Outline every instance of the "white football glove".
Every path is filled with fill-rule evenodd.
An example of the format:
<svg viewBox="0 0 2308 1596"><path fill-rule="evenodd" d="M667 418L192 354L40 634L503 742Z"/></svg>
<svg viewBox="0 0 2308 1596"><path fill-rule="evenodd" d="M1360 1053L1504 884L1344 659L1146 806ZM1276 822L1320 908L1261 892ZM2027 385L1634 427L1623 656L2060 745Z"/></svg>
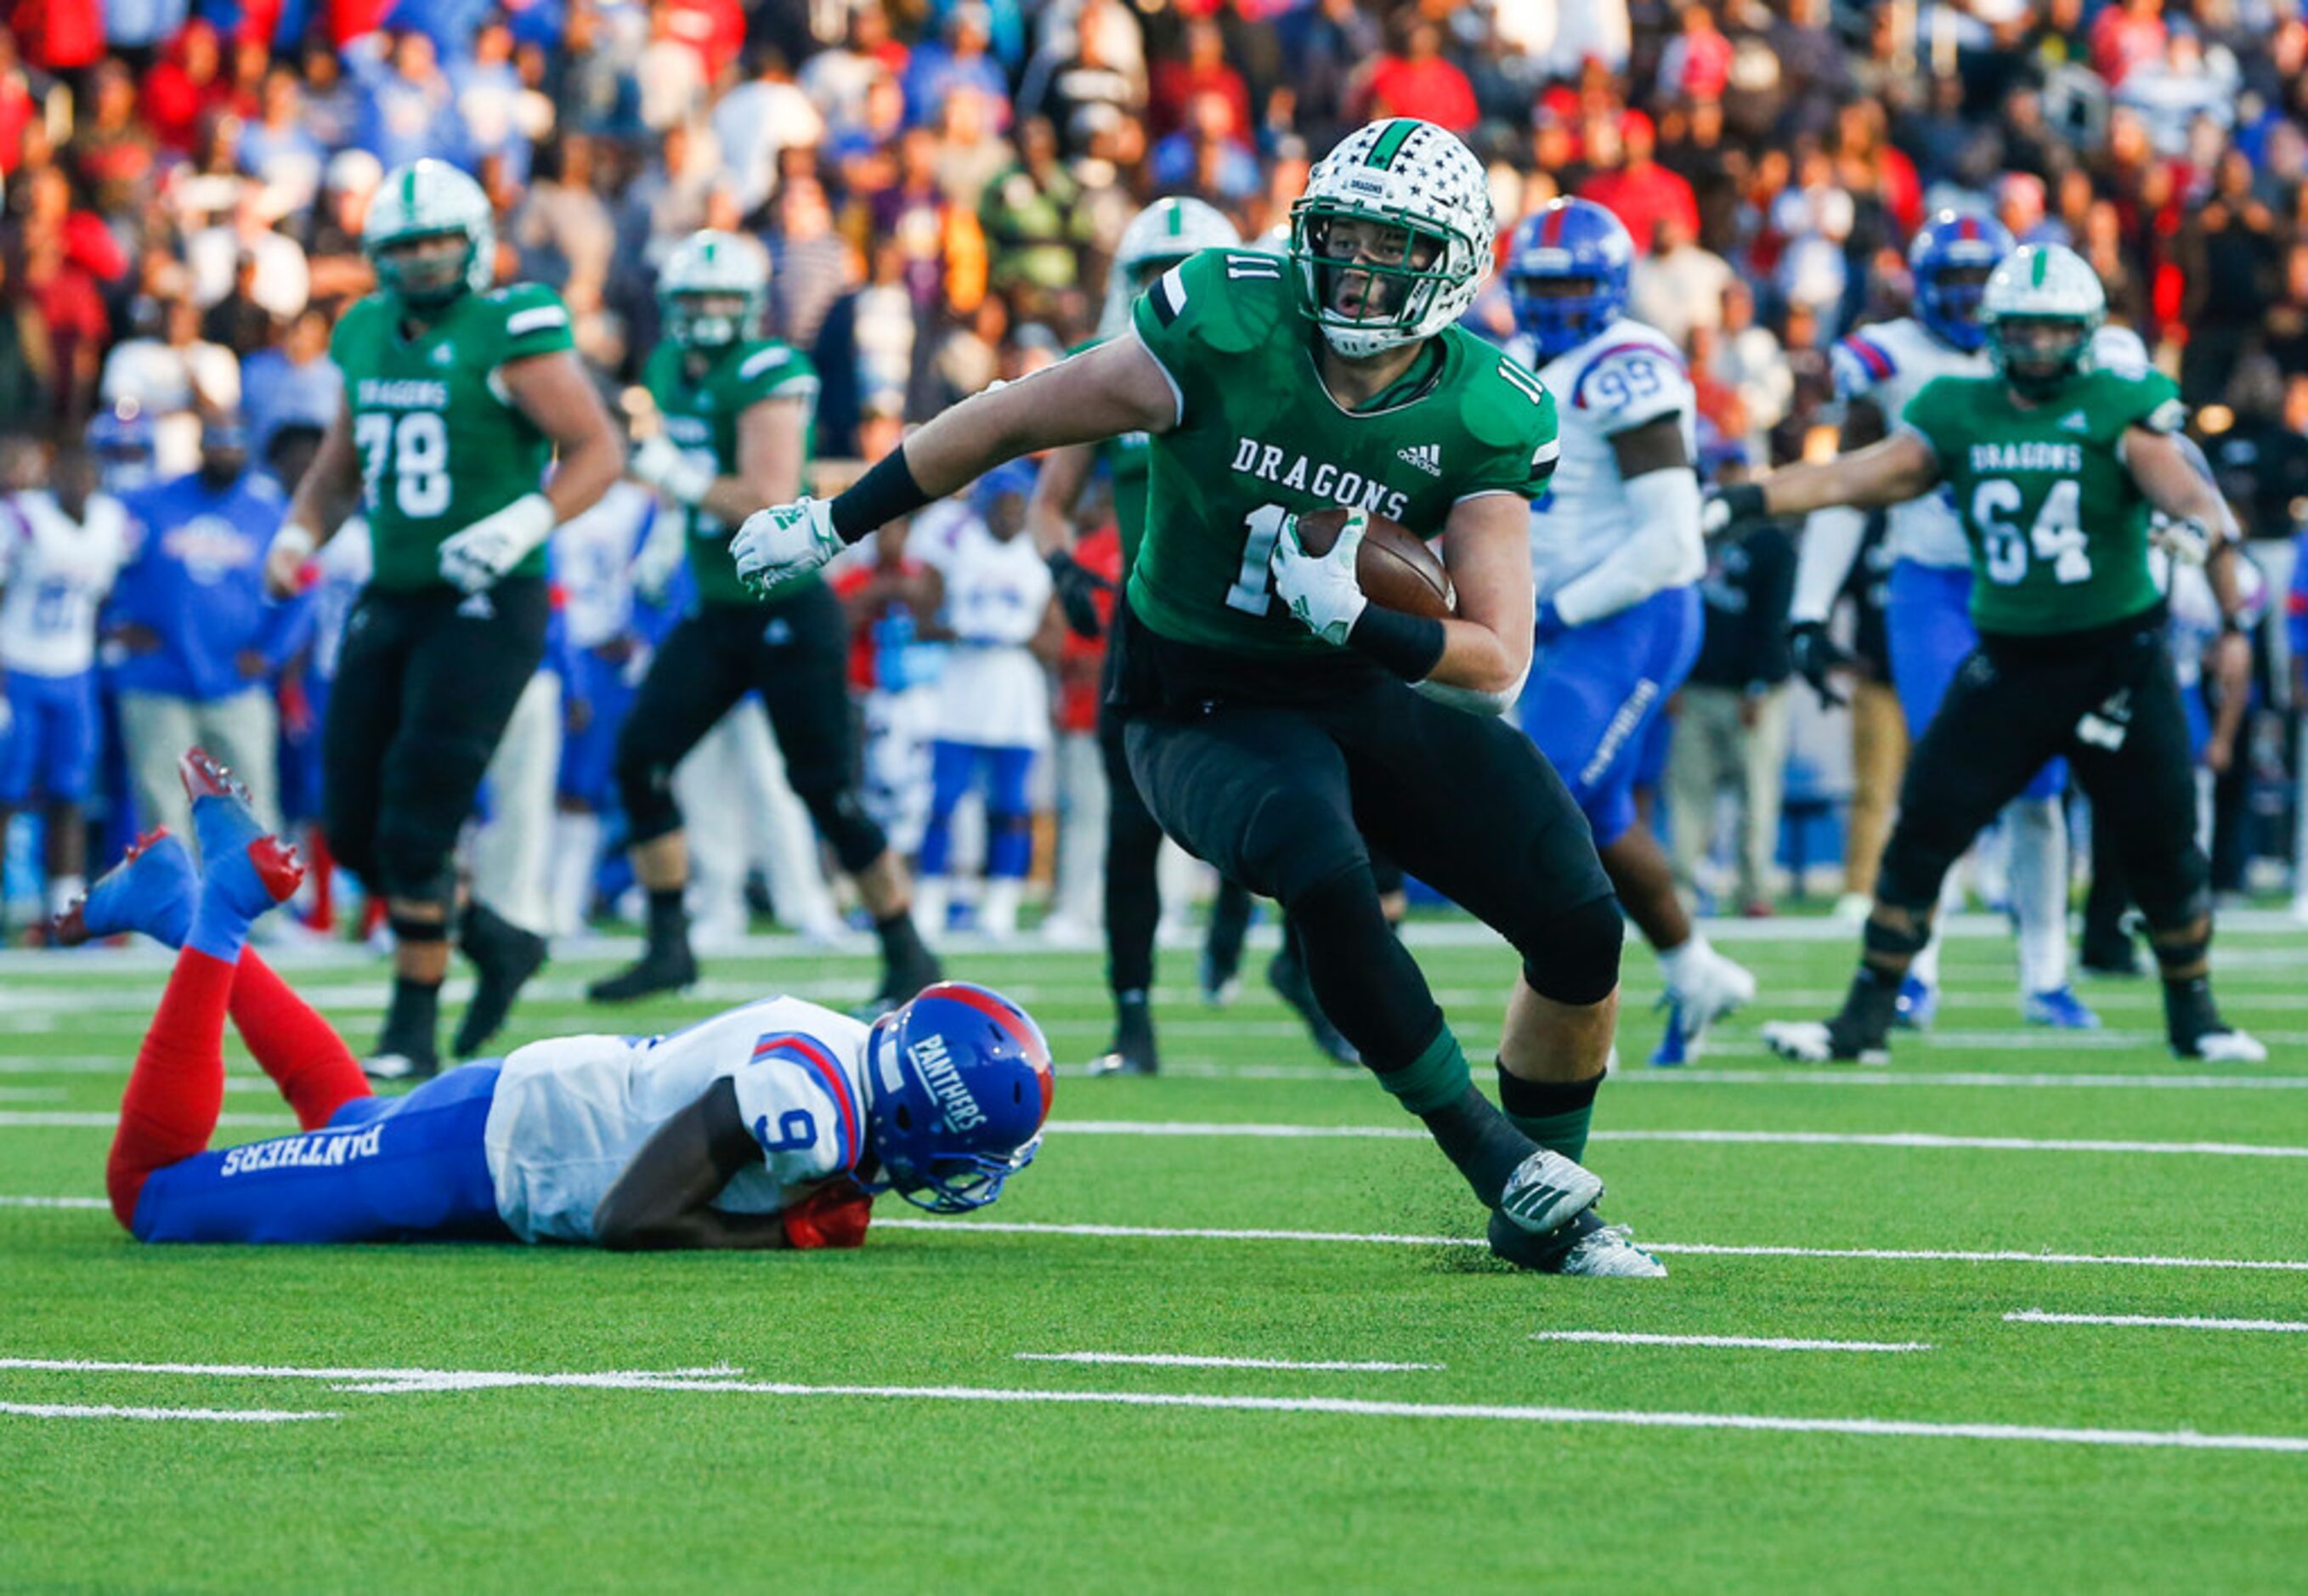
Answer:
<svg viewBox="0 0 2308 1596"><path fill-rule="evenodd" d="M765 509L748 516L729 544L737 576L755 591L766 594L828 564L845 546L832 525L830 502L806 497Z"/></svg>
<svg viewBox="0 0 2308 1596"><path fill-rule="evenodd" d="M2157 516L2152 523L2150 537L2153 545L2164 550L2175 565L2203 566L2218 534L2200 518Z"/></svg>
<svg viewBox="0 0 2308 1596"><path fill-rule="evenodd" d="M1293 617L1328 643L1342 647L1369 601L1358 586L1355 565L1367 523L1365 513L1351 511L1331 550L1320 558L1307 553L1299 540L1297 516L1287 518L1270 560L1276 588Z"/></svg>
<svg viewBox="0 0 2308 1596"><path fill-rule="evenodd" d="M670 439L661 434L645 440L631 457L627 470L634 479L662 492L681 504L693 506L701 504L710 491L716 476L710 468L693 459Z"/></svg>
<svg viewBox="0 0 2308 1596"><path fill-rule="evenodd" d="M441 575L453 586L469 594L487 590L545 542L557 521L552 505L542 493L532 493L450 536L440 546L438 560Z"/></svg>

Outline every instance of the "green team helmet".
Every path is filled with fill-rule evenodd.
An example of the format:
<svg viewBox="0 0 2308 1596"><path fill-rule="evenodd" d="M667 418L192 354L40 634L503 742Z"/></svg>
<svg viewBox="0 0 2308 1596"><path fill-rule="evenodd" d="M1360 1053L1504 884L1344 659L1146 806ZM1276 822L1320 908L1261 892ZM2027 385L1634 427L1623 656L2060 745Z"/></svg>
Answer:
<svg viewBox="0 0 2308 1596"><path fill-rule="evenodd" d="M426 157L395 168L386 175L371 200L363 231L363 247L383 288L413 308L435 308L468 291L485 291L494 281L495 237L491 207L484 191L469 175L441 160ZM444 236L462 237L463 250L444 259L410 260L402 246Z"/></svg>
<svg viewBox="0 0 2308 1596"><path fill-rule="evenodd" d="M2088 367L2094 337L2106 315L2106 292L2092 268L2076 252L2058 245L2030 244L2021 246L1992 272L1984 291L1982 315L1986 345L1997 373L2023 398L2040 400L2055 394Z"/></svg>
<svg viewBox="0 0 2308 1596"><path fill-rule="evenodd" d="M1132 303L1149 282L1189 255L1209 247L1236 247L1243 242L1236 227L1217 208L1193 197L1171 197L1158 200L1138 213L1123 232L1109 274L1107 291L1098 330L1102 337L1116 336L1127 326Z"/></svg>
<svg viewBox="0 0 2308 1596"><path fill-rule="evenodd" d="M1496 229L1484 167L1462 142L1439 125L1412 118L1391 118L1367 125L1351 134L1312 169L1305 195L1292 207L1290 251L1299 310L1317 324L1334 351L1359 359L1434 336L1454 323L1471 305L1490 267Z"/></svg>
<svg viewBox="0 0 2308 1596"><path fill-rule="evenodd" d="M667 258L659 274L657 291L666 334L684 349L702 351L718 350L759 334L766 311L771 270L767 251L751 236L705 229L685 237Z"/></svg>

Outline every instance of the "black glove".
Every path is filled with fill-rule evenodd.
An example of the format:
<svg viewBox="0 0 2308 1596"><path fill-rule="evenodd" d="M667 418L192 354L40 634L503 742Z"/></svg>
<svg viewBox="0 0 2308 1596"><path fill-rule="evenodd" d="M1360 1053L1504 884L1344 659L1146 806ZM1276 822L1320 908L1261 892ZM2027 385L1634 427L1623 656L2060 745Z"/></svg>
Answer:
<svg viewBox="0 0 2308 1596"><path fill-rule="evenodd" d="M1853 657L1836 644L1829 635L1823 621L1814 620L1795 623L1788 633L1793 668L1813 690L1823 707L1845 707L1848 699L1833 686L1831 672L1851 663Z"/></svg>
<svg viewBox="0 0 2308 1596"><path fill-rule="evenodd" d="M1046 561L1053 581L1055 593L1069 628L1084 639L1097 639L1104 630L1095 599L1098 593L1114 591L1114 585L1081 565L1063 548L1049 555Z"/></svg>
<svg viewBox="0 0 2308 1596"><path fill-rule="evenodd" d="M1740 530L1747 524L1768 518L1768 511L1762 487L1753 483L1737 483L1720 487L1708 494L1702 503L1701 528L1704 536L1710 538Z"/></svg>

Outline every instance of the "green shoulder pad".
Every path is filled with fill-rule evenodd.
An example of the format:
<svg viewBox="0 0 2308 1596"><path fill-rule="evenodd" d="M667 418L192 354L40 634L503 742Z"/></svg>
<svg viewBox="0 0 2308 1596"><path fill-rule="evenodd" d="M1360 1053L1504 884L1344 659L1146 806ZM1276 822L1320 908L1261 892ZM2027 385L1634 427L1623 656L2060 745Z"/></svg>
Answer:
<svg viewBox="0 0 2308 1596"><path fill-rule="evenodd" d="M330 335L330 355L349 376L374 363L374 354L391 314L383 295L371 293L350 305L339 318Z"/></svg>
<svg viewBox="0 0 2308 1596"><path fill-rule="evenodd" d="M1210 249L1192 255L1156 280L1141 298L1133 315L1140 334L1159 357L1191 342L1223 355L1239 356L1268 346L1279 322L1296 314L1287 277L1288 263L1280 257L1237 249Z"/></svg>
<svg viewBox="0 0 2308 1596"><path fill-rule="evenodd" d="M1967 390L1974 384L1995 382L1999 379L1968 378L1957 376L1939 376L1926 383L1906 404L1898 420L1922 435L1939 453L1947 453L1951 423L1958 419L1967 408Z"/></svg>
<svg viewBox="0 0 2308 1596"><path fill-rule="evenodd" d="M2109 387L2108 401L2120 421L2118 431L2134 425L2163 435L2181 432L2188 421L2188 411L2173 380L2161 372L2151 369L2140 372L2103 372L2095 375Z"/></svg>
<svg viewBox="0 0 2308 1596"><path fill-rule="evenodd" d="M1462 422L1470 436L1484 445L1499 449L1535 445L1555 438L1558 426L1554 400L1537 376L1492 346L1454 326L1445 335L1460 342L1468 365L1466 376L1460 385L1460 407Z"/></svg>
<svg viewBox="0 0 2308 1596"><path fill-rule="evenodd" d="M521 283L492 290L481 297L496 348L489 363L493 366L517 359L573 349L573 324L565 305L555 290L543 284Z"/></svg>
<svg viewBox="0 0 2308 1596"><path fill-rule="evenodd" d="M817 372L805 355L781 341L763 340L743 343L728 356L718 369L716 384L730 413L736 413L771 398L798 398L815 394L820 384Z"/></svg>

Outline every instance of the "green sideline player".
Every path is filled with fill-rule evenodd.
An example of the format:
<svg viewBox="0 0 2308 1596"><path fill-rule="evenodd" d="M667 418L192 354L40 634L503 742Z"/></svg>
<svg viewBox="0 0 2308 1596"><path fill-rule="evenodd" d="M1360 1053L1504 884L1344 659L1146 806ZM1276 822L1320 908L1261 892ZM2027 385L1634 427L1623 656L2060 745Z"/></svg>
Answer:
<svg viewBox="0 0 2308 1596"><path fill-rule="evenodd" d="M1747 519L1903 503L1938 487L1952 497L1972 553L1972 613L1980 638L1911 758L1864 939L1864 957L1842 1010L1825 1022L1771 1022L1763 1036L1777 1054L1804 1063L1885 1058L1898 991L1910 962L1927 940L1943 876L1977 833L2052 756L2065 755L2106 828L2145 919L2162 978L2169 1046L2180 1058L2257 1063L2265 1048L2218 1017L2208 978L2212 920L2206 858L2195 840L2195 804L2186 720L2166 641L2163 600L2150 566L2151 541L2206 567L2226 623L2221 650L2247 649L2222 501L2183 450L2184 410L2170 381L2149 369L2095 368L2088 355L2106 305L2101 283L2082 258L2061 246L2027 245L1989 277L1982 312L1994 375L1937 378L1915 395L1890 436L1857 453L1728 489L1708 507L1711 531ZM2151 511L2170 518L2151 539Z"/></svg>

